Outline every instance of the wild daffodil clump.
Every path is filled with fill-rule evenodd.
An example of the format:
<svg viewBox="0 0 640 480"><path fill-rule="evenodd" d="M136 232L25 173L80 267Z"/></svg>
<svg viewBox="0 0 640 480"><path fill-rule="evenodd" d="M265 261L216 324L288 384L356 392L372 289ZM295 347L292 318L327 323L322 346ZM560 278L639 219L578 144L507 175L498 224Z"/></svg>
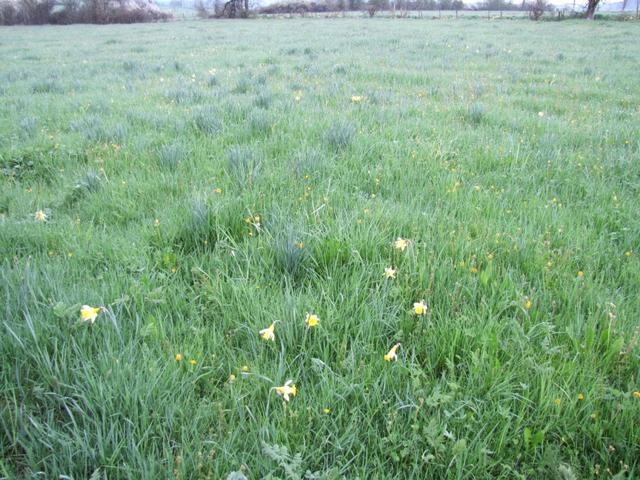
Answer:
<svg viewBox="0 0 640 480"><path fill-rule="evenodd" d="M0 119L0 349L0 478L281 479L503 479L640 478L640 280L638 194L640 140L638 69L638 22L594 21L529 22L526 18L450 16L423 16L319 18L264 18L235 22L184 20L159 24L0 28Z"/></svg>

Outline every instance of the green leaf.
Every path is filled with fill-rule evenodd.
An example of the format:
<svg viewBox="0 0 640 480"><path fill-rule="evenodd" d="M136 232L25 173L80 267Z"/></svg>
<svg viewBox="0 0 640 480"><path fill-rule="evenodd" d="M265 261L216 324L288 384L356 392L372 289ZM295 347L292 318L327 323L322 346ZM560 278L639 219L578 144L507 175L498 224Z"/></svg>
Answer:
<svg viewBox="0 0 640 480"><path fill-rule="evenodd" d="M457 456L464 453L467 449L466 439L458 439L460 440L456 441L452 448L452 452L454 456Z"/></svg>
<svg viewBox="0 0 640 480"><path fill-rule="evenodd" d="M534 448L543 444L544 440L544 431L539 431L533 435L532 440L532 444Z"/></svg>
<svg viewBox="0 0 640 480"><path fill-rule="evenodd" d="M523 435L524 443L526 449L528 450L530 447L531 443L531 439L532 433L530 428L529 427L525 427Z"/></svg>
<svg viewBox="0 0 640 480"><path fill-rule="evenodd" d="M65 305L61 302L59 302L54 305L53 310L53 314L58 318L64 318L66 315L66 310Z"/></svg>

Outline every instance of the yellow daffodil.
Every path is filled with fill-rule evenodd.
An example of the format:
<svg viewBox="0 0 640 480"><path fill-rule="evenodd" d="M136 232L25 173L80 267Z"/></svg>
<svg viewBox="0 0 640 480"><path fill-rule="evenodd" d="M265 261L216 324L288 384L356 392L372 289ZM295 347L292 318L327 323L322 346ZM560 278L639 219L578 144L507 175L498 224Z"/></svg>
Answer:
<svg viewBox="0 0 640 480"><path fill-rule="evenodd" d="M632 251L628 250L630 251L626 251L625 254L625 256L630 257L632 256Z"/></svg>
<svg viewBox="0 0 640 480"><path fill-rule="evenodd" d="M234 374L230 374L228 380L229 383L234 383L236 379L236 376Z"/></svg>
<svg viewBox="0 0 640 480"><path fill-rule="evenodd" d="M319 317L315 314L311 313L307 313L306 315L305 322L306 323L308 328L314 328L318 326L320 321Z"/></svg>
<svg viewBox="0 0 640 480"><path fill-rule="evenodd" d="M275 332L274 334L275 326L275 322L274 322L267 328L263 329L259 331L260 336L266 341L275 341Z"/></svg>
<svg viewBox="0 0 640 480"><path fill-rule="evenodd" d="M389 351L388 353L384 355L384 360L388 362L397 360L397 350L400 346L401 344L400 343L396 343Z"/></svg>
<svg viewBox="0 0 640 480"><path fill-rule="evenodd" d="M222 193L222 189L219 187L218 187L214 189L214 192L218 194L221 194Z"/></svg>
<svg viewBox="0 0 640 480"><path fill-rule="evenodd" d="M556 398L555 400L554 398L554 403L556 406L560 406L561 402L561 399L560 398Z"/></svg>
<svg viewBox="0 0 640 480"><path fill-rule="evenodd" d="M331 409L326 407L324 409L323 407L323 412L325 415L329 415L331 413Z"/></svg>
<svg viewBox="0 0 640 480"><path fill-rule="evenodd" d="M34 216L35 220L39 222L43 222L47 220L47 215L43 210L39 210L35 212Z"/></svg>
<svg viewBox="0 0 640 480"><path fill-rule="evenodd" d="M395 240L394 245L394 246L397 250L404 251L409 245L409 240L399 237Z"/></svg>
<svg viewBox="0 0 640 480"><path fill-rule="evenodd" d="M391 267L386 267L384 271L385 278L390 279L395 279L396 277L396 269L395 269Z"/></svg>
<svg viewBox="0 0 640 480"><path fill-rule="evenodd" d="M425 304L423 300L420 301L413 304L413 308L415 315L420 316L422 316L426 314L428 306Z"/></svg>
<svg viewBox="0 0 640 480"><path fill-rule="evenodd" d="M363 99L363 97L362 96L354 95L352 96L351 97L351 102L356 103L360 103Z"/></svg>
<svg viewBox="0 0 640 480"><path fill-rule="evenodd" d="M179 353L178 352L175 356L175 361L178 362L182 361L183 357L183 355Z"/></svg>
<svg viewBox="0 0 640 480"><path fill-rule="evenodd" d="M530 310L532 308L532 304L533 305L531 300L527 298L524 303L524 307L526 310Z"/></svg>
<svg viewBox="0 0 640 480"><path fill-rule="evenodd" d="M195 366L197 363L198 362L194 359L190 359L192 360L189 360L190 365Z"/></svg>
<svg viewBox="0 0 640 480"><path fill-rule="evenodd" d="M584 272L582 271L578 271L577 273L577 277L579 278L583 278L584 276Z"/></svg>
<svg viewBox="0 0 640 480"><path fill-rule="evenodd" d="M297 393L297 389L295 385L292 380L288 380L283 386L277 387L273 387L278 395L283 397L284 400L288 402L290 399L290 397L295 397Z"/></svg>
<svg viewBox="0 0 640 480"><path fill-rule="evenodd" d="M94 323L98 315L102 309L101 307L92 307L88 305L82 305L80 312L81 320L91 322L89 323Z"/></svg>
<svg viewBox="0 0 640 480"><path fill-rule="evenodd" d="M577 397L578 401L583 401L585 397L584 396L582 393L579 393Z"/></svg>
<svg viewBox="0 0 640 480"><path fill-rule="evenodd" d="M640 391L634 391L633 393L633 397L637 399L640 399Z"/></svg>
<svg viewBox="0 0 640 480"><path fill-rule="evenodd" d="M243 365L241 368L241 371L247 373L245 372L249 372L250 369L249 368L247 365Z"/></svg>

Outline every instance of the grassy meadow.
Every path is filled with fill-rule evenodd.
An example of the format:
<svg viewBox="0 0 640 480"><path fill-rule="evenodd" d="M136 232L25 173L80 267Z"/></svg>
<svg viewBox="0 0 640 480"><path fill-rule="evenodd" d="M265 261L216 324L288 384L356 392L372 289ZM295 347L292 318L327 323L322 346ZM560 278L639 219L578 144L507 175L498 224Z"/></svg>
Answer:
<svg viewBox="0 0 640 480"><path fill-rule="evenodd" d="M326 20L189 21L140 25L1 28L0 33L0 402L0 478L103 479L407 479L442 478L563 479L640 477L640 221L638 214L640 179L640 24L628 22L531 22L524 20L404 20L351 18Z"/></svg>

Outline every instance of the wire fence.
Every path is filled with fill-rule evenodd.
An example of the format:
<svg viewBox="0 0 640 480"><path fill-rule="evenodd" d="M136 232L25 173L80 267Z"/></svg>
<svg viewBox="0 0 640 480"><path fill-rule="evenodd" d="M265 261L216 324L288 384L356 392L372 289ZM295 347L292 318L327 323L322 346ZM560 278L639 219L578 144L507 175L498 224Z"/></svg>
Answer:
<svg viewBox="0 0 640 480"><path fill-rule="evenodd" d="M524 10L404 10L380 10L375 12L374 18L401 18L424 19L461 19L482 18L490 20L501 19L522 19L529 18L529 12ZM367 10L348 11L312 12L298 10L290 13L259 13L258 17L269 18L346 18L371 17ZM556 18L560 19L583 15L585 10L576 5L572 8L555 8L544 13L543 18ZM635 10L615 11L598 11L596 15L622 19L640 18L640 0L637 1ZM196 9L185 7L171 9L176 19L187 19L196 17Z"/></svg>
<svg viewBox="0 0 640 480"><path fill-rule="evenodd" d="M398 18L451 19L458 18L465 19L476 18L492 20L499 19L518 19L529 18L529 11L525 10L394 10L381 10L372 15L376 18ZM298 11L289 13L259 14L259 16L269 18L293 18L297 17L314 18L336 18L371 17L367 11L351 11L317 12ZM555 8L544 13L543 18L569 18L584 15L585 9L561 8ZM640 19L640 13L636 8L636 11L607 11L597 12L598 16Z"/></svg>

